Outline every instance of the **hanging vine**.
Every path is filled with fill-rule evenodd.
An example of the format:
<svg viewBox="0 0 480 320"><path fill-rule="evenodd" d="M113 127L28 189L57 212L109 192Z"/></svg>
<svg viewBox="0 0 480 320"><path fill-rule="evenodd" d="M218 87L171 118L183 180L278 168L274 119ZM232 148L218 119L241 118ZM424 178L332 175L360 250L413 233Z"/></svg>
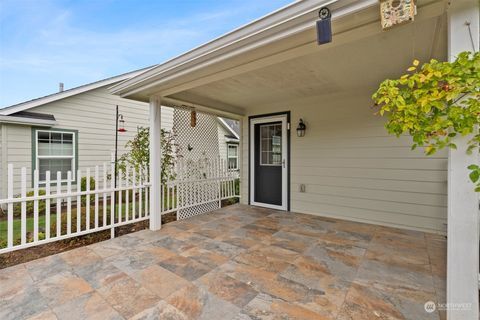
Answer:
<svg viewBox="0 0 480 320"><path fill-rule="evenodd" d="M418 60L413 61L413 65L408 69L408 73L395 80L388 79L382 82L372 97L377 108L377 114L389 118L385 126L388 132L397 136L408 133L413 139L412 150L418 147L423 147L426 155L432 155L437 151L446 147L456 149L453 137L472 135L465 152L470 154L479 148L480 136L478 129L480 121L480 53L463 52L452 62L441 62L433 59L429 62L421 65ZM473 164L468 167L471 171L470 178L476 185L476 191L480 193L480 169L477 165Z"/></svg>

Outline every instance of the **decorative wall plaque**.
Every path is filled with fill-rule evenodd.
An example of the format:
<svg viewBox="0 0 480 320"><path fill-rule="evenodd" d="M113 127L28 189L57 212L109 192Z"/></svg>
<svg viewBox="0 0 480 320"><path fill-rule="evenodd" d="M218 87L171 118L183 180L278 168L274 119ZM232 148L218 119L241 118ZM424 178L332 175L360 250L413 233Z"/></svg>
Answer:
<svg viewBox="0 0 480 320"><path fill-rule="evenodd" d="M415 0L380 0L381 25L384 30L391 28L397 25L413 21L416 13L416 7Z"/></svg>

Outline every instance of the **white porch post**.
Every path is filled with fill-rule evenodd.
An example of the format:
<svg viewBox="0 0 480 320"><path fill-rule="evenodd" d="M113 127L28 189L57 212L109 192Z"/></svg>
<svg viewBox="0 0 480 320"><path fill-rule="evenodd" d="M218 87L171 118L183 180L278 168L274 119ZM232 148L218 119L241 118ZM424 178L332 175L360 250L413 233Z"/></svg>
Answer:
<svg viewBox="0 0 480 320"><path fill-rule="evenodd" d="M467 155L465 151L467 143L470 137L462 137L456 139L457 150L449 150L448 179L448 242L447 265L447 301L448 305L447 316L449 320L466 320L479 318L478 297L479 251L479 197L468 177L469 171L466 166L479 163L478 154ZM448 28L449 58L451 62L460 51L474 51L466 22L470 24L475 49L479 50L479 0L456 0L451 2L448 12ZM461 305L466 308L457 308Z"/></svg>
<svg viewBox="0 0 480 320"><path fill-rule="evenodd" d="M149 111L150 121L150 181L151 185L150 190L150 222L149 224L150 230L159 230L161 227L161 99L157 96L152 96L150 99Z"/></svg>

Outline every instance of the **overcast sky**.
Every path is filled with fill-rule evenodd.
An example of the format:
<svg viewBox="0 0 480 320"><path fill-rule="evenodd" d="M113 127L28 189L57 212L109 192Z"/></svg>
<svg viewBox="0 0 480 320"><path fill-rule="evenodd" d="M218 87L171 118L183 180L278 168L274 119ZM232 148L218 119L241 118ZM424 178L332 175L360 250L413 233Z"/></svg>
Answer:
<svg viewBox="0 0 480 320"><path fill-rule="evenodd" d="M292 2L287 0L83 0L62 1L48 0L0 0L0 108L56 92L59 82L64 82L66 89L162 62Z"/></svg>

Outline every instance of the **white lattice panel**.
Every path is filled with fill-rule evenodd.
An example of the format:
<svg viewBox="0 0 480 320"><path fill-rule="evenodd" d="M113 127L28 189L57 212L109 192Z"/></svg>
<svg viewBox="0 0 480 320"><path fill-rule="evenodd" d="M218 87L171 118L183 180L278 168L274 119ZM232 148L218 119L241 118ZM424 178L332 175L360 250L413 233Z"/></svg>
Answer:
<svg viewBox="0 0 480 320"><path fill-rule="evenodd" d="M181 220L193 217L194 216L212 211L213 211L219 208L219 202L217 201L213 201L215 202L206 203L187 208L179 210L177 213L177 220Z"/></svg>
<svg viewBox="0 0 480 320"><path fill-rule="evenodd" d="M215 116L205 114L197 112L197 119L195 127L191 127L191 111L177 108L174 111L174 125L173 129L176 135L176 140L181 158L178 168L177 177L181 182L179 185L179 206L180 208L177 212L177 219L184 219L220 208L219 198L219 186L218 181L210 182L207 180L219 175L220 161L208 159L219 159L219 153L218 124Z"/></svg>
<svg viewBox="0 0 480 320"><path fill-rule="evenodd" d="M212 159L219 157L219 150L218 127L217 117L203 113L197 112L197 119L195 127L191 127L191 112L188 110L176 108L174 111L174 122L173 129L176 135L176 142L179 148L179 153L183 159L187 160Z"/></svg>

